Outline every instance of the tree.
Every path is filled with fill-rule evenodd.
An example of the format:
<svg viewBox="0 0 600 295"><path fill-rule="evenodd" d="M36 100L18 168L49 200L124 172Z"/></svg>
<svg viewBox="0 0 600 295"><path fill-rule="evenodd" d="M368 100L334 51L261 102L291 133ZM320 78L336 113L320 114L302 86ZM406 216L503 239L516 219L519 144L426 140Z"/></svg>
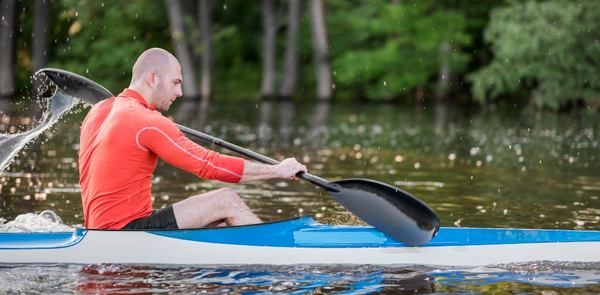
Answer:
<svg viewBox="0 0 600 295"><path fill-rule="evenodd" d="M201 97L202 103L206 105L212 94L212 66L213 62L212 51L212 41L211 16L212 0L201 0L199 7L199 25L200 31L202 52L201 63Z"/></svg>
<svg viewBox="0 0 600 295"><path fill-rule="evenodd" d="M494 57L489 65L469 76L472 86L472 93L479 102L483 103L505 94L513 94L523 90L531 94L532 101L536 106L556 109L571 102L584 101L589 104L600 101L600 37L600 1L564 1L554 0L545 2L530 1L526 2L512 2L507 6L493 11L490 22L485 31L485 40L490 44Z"/></svg>
<svg viewBox="0 0 600 295"><path fill-rule="evenodd" d="M32 38L32 72L34 73L38 70L46 66L48 61L48 42L49 34L48 29L50 21L50 11L51 9L50 0L39 0L35 2L33 31ZM39 84L42 80L36 79L34 81L34 91L38 92L41 89Z"/></svg>
<svg viewBox="0 0 600 295"><path fill-rule="evenodd" d="M48 32L50 12L50 0L37 0L35 4L34 20L33 35L32 37L33 41L32 55L33 59L33 72L37 71L37 70L46 66L48 59L48 42L49 32Z"/></svg>
<svg viewBox="0 0 600 295"><path fill-rule="evenodd" d="M262 0L262 10L263 30L264 40L263 38L262 71L261 97L266 98L271 98L273 94L275 82L275 42L277 27L276 29L275 15L273 9L273 0Z"/></svg>
<svg viewBox="0 0 600 295"><path fill-rule="evenodd" d="M2 58L0 58L0 97L8 97L14 95L15 85L14 79L15 73L15 56L16 38L17 8L18 4L16 0L0 0L0 53L2 54Z"/></svg>
<svg viewBox="0 0 600 295"><path fill-rule="evenodd" d="M194 68L193 56L185 42L186 32L184 24L184 20L182 6L182 2L178 0L165 0L165 4L167 9L170 28L171 37L173 41L177 57L181 65L182 70L182 74L186 82L183 85L183 92L185 97L193 99L196 99L200 97L200 93L198 89L196 72Z"/></svg>
<svg viewBox="0 0 600 295"><path fill-rule="evenodd" d="M286 49L284 58L284 65L282 74L283 74L281 86L279 94L281 98L289 98L293 96L298 82L298 68L297 45L300 26L301 10L301 0L288 0L288 20L286 40Z"/></svg>
<svg viewBox="0 0 600 295"><path fill-rule="evenodd" d="M311 0L310 3L311 18L312 36L314 52L314 59L317 84L317 98L320 100L329 100L332 95L332 84L331 69L329 61L328 50L329 45L328 42L326 28L324 18L324 6L322 0Z"/></svg>

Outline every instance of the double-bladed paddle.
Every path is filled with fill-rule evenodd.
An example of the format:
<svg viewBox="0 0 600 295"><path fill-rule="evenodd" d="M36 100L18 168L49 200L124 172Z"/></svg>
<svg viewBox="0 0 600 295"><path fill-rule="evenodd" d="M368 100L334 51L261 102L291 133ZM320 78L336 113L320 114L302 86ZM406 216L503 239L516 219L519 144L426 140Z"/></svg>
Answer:
<svg viewBox="0 0 600 295"><path fill-rule="evenodd" d="M440 227L440 220L433 210L423 202L405 191L384 183L367 179L347 179L330 182L320 177L307 173L300 172L297 176L318 186L323 188L352 213L379 230L397 240L410 245L419 245L427 242L434 237ZM49 68L45 68L38 71L38 73L42 72L63 92L68 95L79 99L92 105L107 98L114 96L110 91L91 80L76 74L64 70ZM181 125L176 125L180 130L191 138L201 140L221 147L257 161L268 164L279 164L276 160L212 136Z"/></svg>

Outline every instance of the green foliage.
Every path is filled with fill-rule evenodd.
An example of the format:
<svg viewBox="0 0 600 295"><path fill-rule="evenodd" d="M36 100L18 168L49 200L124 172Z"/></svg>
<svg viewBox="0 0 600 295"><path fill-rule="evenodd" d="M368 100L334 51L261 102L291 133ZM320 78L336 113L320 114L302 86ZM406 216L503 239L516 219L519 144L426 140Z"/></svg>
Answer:
<svg viewBox="0 0 600 295"><path fill-rule="evenodd" d="M435 90L441 69L447 65L458 83L451 84L453 93L468 92L461 80L467 75L474 98L483 104L505 94L531 93L535 104L556 109L570 102L582 100L589 104L599 104L600 24L600 1L560 0L519 2L455 0L437 1L431 0L373 1L326 0L325 14L335 88L335 99L368 99L373 101L401 99L412 96L416 88L424 89L428 95ZM60 67L88 76L116 92L128 85L132 63L142 51L150 47L161 47L173 51L164 1L144 0L121 1L53 0L52 5L49 52L50 66ZM214 1L212 15L214 71L213 87L215 98L228 97L243 99L258 98L262 71L262 15L260 3L252 1ZM308 2L303 2L302 22L298 46L300 71L296 97L311 100L314 93L316 75L312 61L313 49ZM22 0L17 55L17 86L22 90L30 86L31 60L31 32L34 0ZM285 46L287 3L274 1L277 16L276 69L280 74ZM202 53L203 45L198 43L197 20L193 17L198 14L196 0L186 0L185 20L190 29L185 38L197 56ZM445 43L450 45L450 53L441 52ZM194 63L199 66L199 55Z"/></svg>
<svg viewBox="0 0 600 295"><path fill-rule="evenodd" d="M469 36L464 33L465 23L465 16L457 11L436 7L436 1L402 1L398 5L381 0L355 3L346 1L327 2L332 6L328 27L332 29L333 57L333 65L337 87L342 95L362 94L370 99L390 99L409 92L417 86L434 85L430 80L438 75L442 63L447 62L453 71L459 72L464 68L469 57L459 49L469 42ZM448 42L452 49L447 57L439 53L444 42Z"/></svg>
<svg viewBox="0 0 600 295"><path fill-rule="evenodd" d="M128 85L132 66L137 56L146 49L152 47L170 47L167 18L162 1L143 0L127 2L114 1L100 2L88 0L63 0L54 2L60 9L59 20L62 24L62 29L67 32L65 39L56 42L55 57L51 62L52 66L61 67L88 76L115 92L119 92Z"/></svg>
<svg viewBox="0 0 600 295"><path fill-rule="evenodd" d="M466 24L463 12L457 9L464 6L463 0L456 0L440 4L434 1L403 1L399 4L391 4L387 1L357 2L334 0L325 2L332 67L335 72L336 94L337 98L351 98L390 99L410 93L416 85L431 88L435 86L441 62L449 63L455 73L464 71L468 56L460 50L472 38L463 32ZM50 66L60 67L88 76L117 93L127 85L132 64L139 53L150 47L158 46L172 50L164 1L138 0L125 2L110 0L101 2L88 0L57 0L52 2L53 16L50 38ZM216 99L222 95L243 98L258 96L262 69L262 39L263 35L261 5L250 1L214 2L213 15L214 90ZM312 41L308 3L303 4L303 20L298 42L300 74L297 96L310 98L313 94L316 80L312 56ZM277 71L281 70L285 41L285 29L287 8L285 2L274 2L278 16L277 57ZM197 13L194 2L186 2L191 5L186 12L186 22L191 30L185 37L190 45L197 44L198 32L192 16ZM21 73L30 73L30 55L20 54ZM451 43L453 50L449 56L440 56L440 47L443 42ZM21 27L30 30L32 20L31 16L22 18ZM198 55L203 51L202 44L191 49ZM31 47L24 44L22 52L27 53ZM20 85L28 85L30 81L22 81Z"/></svg>
<svg viewBox="0 0 600 295"><path fill-rule="evenodd" d="M589 102L600 100L600 43L598 39L600 35L600 1L568 1L555 0L546 2L512 2L509 6L493 11L490 22L485 32L485 40L491 44L494 59L489 65L468 77L473 84L472 91L475 98L482 103L504 94L526 89L531 91L533 101L536 105L556 109L570 102L583 99Z"/></svg>

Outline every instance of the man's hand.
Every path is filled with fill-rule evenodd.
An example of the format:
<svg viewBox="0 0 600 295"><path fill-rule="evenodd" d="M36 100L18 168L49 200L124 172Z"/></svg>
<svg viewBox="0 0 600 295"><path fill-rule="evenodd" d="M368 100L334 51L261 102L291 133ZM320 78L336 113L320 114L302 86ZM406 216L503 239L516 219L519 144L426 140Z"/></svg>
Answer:
<svg viewBox="0 0 600 295"><path fill-rule="evenodd" d="M296 179L295 175L299 172L306 172L307 170L306 166L300 163L294 158L288 158L275 165L264 164L248 161L245 162L244 171L240 181L242 182L277 178L292 179Z"/></svg>
<svg viewBox="0 0 600 295"><path fill-rule="evenodd" d="M286 158L277 165L275 166L277 175L282 178L291 179L296 179L296 174L299 172L307 172L307 167L299 162L294 158Z"/></svg>

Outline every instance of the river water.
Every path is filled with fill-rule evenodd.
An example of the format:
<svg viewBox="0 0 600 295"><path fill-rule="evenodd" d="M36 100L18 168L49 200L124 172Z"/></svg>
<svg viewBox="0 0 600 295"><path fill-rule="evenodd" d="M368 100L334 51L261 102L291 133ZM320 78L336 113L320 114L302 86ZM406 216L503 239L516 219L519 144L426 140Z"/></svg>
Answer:
<svg viewBox="0 0 600 295"><path fill-rule="evenodd" d="M310 172L332 180L355 177L374 179L395 185L420 198L436 210L445 226L554 228L600 230L600 115L585 112L562 114L527 111L520 107L459 109L445 106L411 106L391 104L324 104L228 101L215 99L210 107L180 104L168 114L177 122L276 158L294 156L307 163ZM86 292L96 290L107 292L144 292L251 293L255 292L316 293L477 292L600 292L600 266L596 264L558 264L542 262L536 263L469 269L437 268L418 266L379 267L309 266L221 266L199 267L103 265L0 265L0 293L16 291ZM79 126L88 108L78 106L18 155L7 170L0 175L0 217L8 221L21 214L51 210L57 213L67 225L77 226L83 223L78 183L77 156ZM310 214L323 223L356 224L361 223L318 188L300 181L268 181L230 185L242 195L250 207L265 221ZM154 205L158 208L192 195L221 187L226 184L202 180L160 162L153 181ZM4 102L0 123L0 132L7 133L30 129L33 115L26 105Z"/></svg>

